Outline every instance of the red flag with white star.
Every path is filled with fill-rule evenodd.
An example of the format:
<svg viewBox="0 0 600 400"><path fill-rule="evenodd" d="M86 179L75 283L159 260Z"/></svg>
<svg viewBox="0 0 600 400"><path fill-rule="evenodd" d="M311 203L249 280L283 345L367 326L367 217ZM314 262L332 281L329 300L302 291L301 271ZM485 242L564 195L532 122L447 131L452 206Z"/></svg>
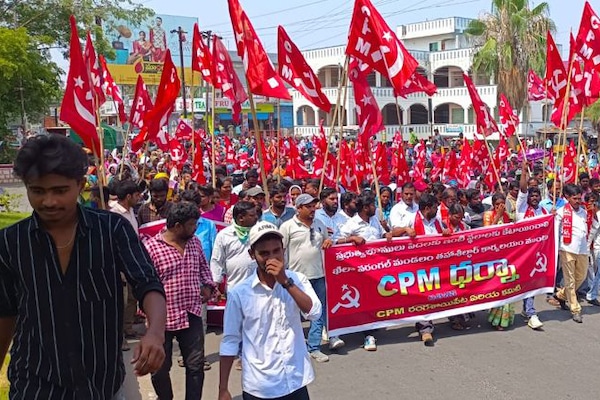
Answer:
<svg viewBox="0 0 600 400"><path fill-rule="evenodd" d="M517 127L520 123L519 118L516 111L511 106L508 100L504 94L500 95L499 109L500 125L502 126L504 135L507 137L513 136L516 132Z"/></svg>
<svg viewBox="0 0 600 400"><path fill-rule="evenodd" d="M393 88L399 92L415 71L418 65L417 61L406 49L397 37L394 30L390 28L381 15L369 0L356 0L348 35L349 39L346 50L346 54L357 58L369 65L389 79Z"/></svg>
<svg viewBox="0 0 600 400"><path fill-rule="evenodd" d="M191 66L193 71L201 72L204 82L205 81L212 85L213 83L211 54L206 44L204 42L198 25L196 22L194 26L192 46L192 62Z"/></svg>
<svg viewBox="0 0 600 400"><path fill-rule="evenodd" d="M103 76L97 54L94 48L90 32L88 30L86 40L86 44L84 52L84 58L88 72L91 84L94 90L95 95L96 107L100 107L106 100L105 94L103 88Z"/></svg>
<svg viewBox="0 0 600 400"><path fill-rule="evenodd" d="M99 156L101 147L96 126L96 112L93 99L92 88L89 79L89 75L83 57L81 47L77 30L75 18L71 15L70 20L71 27L70 50L70 65L66 84L65 93L61 105L60 119L71 127L81 138L86 146Z"/></svg>
<svg viewBox="0 0 600 400"><path fill-rule="evenodd" d="M353 83L355 103L357 118L357 122L359 126L359 138L362 142L364 148L369 148L369 140L372 136L385 129L383 123L383 119L381 111L373 94L364 74L360 72L360 67L357 61L351 60L349 68L349 79Z"/></svg>
<svg viewBox="0 0 600 400"><path fill-rule="evenodd" d="M106 94L111 97L117 106L118 111L119 119L121 123L125 123L127 121L127 117L125 113L125 110L123 98L120 89L112 77L108 69L106 61L104 56L100 55L99 60L102 72L103 80L103 89Z"/></svg>

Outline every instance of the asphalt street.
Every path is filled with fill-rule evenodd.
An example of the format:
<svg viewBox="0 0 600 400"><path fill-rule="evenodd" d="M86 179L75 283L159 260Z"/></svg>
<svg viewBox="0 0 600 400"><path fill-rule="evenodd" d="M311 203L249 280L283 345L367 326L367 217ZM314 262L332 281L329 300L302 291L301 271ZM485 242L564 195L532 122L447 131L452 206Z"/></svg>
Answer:
<svg viewBox="0 0 600 400"><path fill-rule="evenodd" d="M378 348L376 352L368 352L362 349L362 334L345 335L346 347L332 354L328 363L315 364L316 380L308 387L312 399L321 400L338 399L356 400L373 399L461 399L470 400L493 399L557 399L597 399L600 388L598 361L600 357L600 307L583 304L584 324L573 323L568 312L556 309L546 303L544 296L537 296L536 306L544 327L538 331L531 330L517 313L513 327L501 332L491 328L487 322L487 312L478 312L470 330L453 331L446 319L435 321L435 347L424 347L411 325L382 330L376 333ZM209 327L206 343L206 354L213 367L206 373L203 399L218 399L218 351L220 332ZM126 382L126 399L155 399L149 377L137 379L129 372ZM175 360L171 375L176 399L184 399L185 373ZM241 372L231 371L230 390L235 399L241 399ZM515 308L520 313L520 303Z"/></svg>

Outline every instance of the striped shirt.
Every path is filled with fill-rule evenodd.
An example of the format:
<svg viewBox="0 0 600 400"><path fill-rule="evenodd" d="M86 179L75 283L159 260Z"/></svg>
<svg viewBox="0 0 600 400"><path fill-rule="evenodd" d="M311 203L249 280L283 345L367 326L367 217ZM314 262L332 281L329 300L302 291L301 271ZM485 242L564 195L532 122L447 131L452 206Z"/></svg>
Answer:
<svg viewBox="0 0 600 400"><path fill-rule="evenodd" d="M119 215L105 211L78 207L79 220L70 260L65 275L61 270L58 253L52 238L43 228L36 212L30 217L0 232L0 318L16 316L17 320L9 369L10 399L111 399L122 385L125 373L121 349L123 306L123 288L119 272L123 272L134 291L134 296L142 302L146 293L156 291L164 295L164 290L155 272L150 258L129 222Z"/></svg>

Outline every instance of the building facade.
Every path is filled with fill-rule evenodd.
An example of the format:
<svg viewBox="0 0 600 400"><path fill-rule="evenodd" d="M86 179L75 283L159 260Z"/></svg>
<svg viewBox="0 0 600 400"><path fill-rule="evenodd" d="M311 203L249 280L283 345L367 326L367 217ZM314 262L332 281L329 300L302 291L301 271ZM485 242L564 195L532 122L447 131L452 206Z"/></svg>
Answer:
<svg viewBox="0 0 600 400"><path fill-rule="evenodd" d="M473 44L464 32L471 20L467 18L452 17L398 26L397 36L419 63L418 72L437 85L439 91L430 98L424 93L415 93L403 98L395 98L389 81L375 70L367 77L382 113L385 130L380 140L390 140L399 128L405 137L411 128L420 137L429 137L435 128L443 135L456 136L461 132L468 138L472 138L476 129L471 101L462 74L467 73L473 80L482 99L493 111L497 118L497 87L492 76L472 75ZM345 60L345 45L303 51L308 63L317 74L331 103L336 104L342 67ZM294 134L312 136L318 129L319 120L323 120L327 131L334 121L337 127L339 120L333 121L334 110L327 114L314 106L297 91L293 91ZM350 83L346 95L342 97L342 122L350 131L357 126L353 90ZM530 108L530 115L519 129L522 135L530 135L536 123L542 123L542 102L533 102Z"/></svg>

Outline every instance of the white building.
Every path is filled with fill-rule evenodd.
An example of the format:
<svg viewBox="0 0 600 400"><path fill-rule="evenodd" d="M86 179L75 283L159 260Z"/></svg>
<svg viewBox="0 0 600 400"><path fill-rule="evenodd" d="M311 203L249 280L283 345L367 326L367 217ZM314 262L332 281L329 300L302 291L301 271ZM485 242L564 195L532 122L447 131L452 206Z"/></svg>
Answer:
<svg viewBox="0 0 600 400"><path fill-rule="evenodd" d="M474 50L471 42L464 32L470 22L468 18L451 17L398 26L397 31L398 37L419 63L418 72L437 85L439 91L430 98L424 93L410 94L407 99L398 98L400 117L399 123L395 97L387 79L376 72L370 73L368 80L382 112L386 129L385 136L390 139L400 126L406 140L409 129L413 129L418 136L427 138L436 127L442 135L456 135L460 132L464 132L466 138L471 138L476 129L474 123L474 115L469 95L463 79L463 72L471 76L483 101L497 114L497 88L493 77L471 75L472 57ZM332 104L336 105L338 85L341 69L345 59L345 45L304 51L303 53L308 63L318 75L325 92ZM325 127L329 127L332 121L333 110L328 114L318 109L305 99L300 93L293 91L293 102L295 134L312 135L317 131L319 121L323 118ZM356 125L352 87L349 87L346 100L342 102L344 110L344 125L350 126ZM531 122L542 122L542 103L531 103ZM528 132L531 136L533 124L521 124L520 130L522 134ZM430 121L430 108L432 113Z"/></svg>

